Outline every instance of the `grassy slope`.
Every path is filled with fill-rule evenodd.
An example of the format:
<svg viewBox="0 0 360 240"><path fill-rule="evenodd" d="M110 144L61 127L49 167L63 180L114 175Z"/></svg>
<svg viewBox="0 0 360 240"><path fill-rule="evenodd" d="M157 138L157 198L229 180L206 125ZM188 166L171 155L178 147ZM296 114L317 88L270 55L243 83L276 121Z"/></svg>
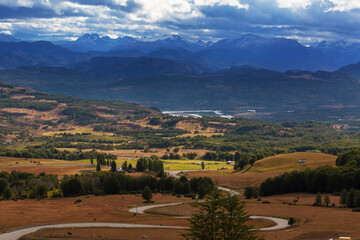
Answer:
<svg viewBox="0 0 360 240"><path fill-rule="evenodd" d="M267 172L276 173L281 173L294 170L300 170L306 168L314 168L326 165L335 165L336 156L332 155L324 154L320 153L298 152L299 153L283 154L265 158L256 162L246 173L269 173ZM298 160L306 160L306 163L299 163Z"/></svg>

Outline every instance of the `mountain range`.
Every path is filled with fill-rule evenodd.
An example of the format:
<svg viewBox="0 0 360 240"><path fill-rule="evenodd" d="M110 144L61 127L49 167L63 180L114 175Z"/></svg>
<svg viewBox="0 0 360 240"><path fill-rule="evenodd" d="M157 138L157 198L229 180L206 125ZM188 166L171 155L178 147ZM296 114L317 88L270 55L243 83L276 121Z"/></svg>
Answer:
<svg viewBox="0 0 360 240"><path fill-rule="evenodd" d="M295 120L300 119L298 113L302 113L301 120L321 119L331 120L344 118L344 112L355 119L360 116L360 64L356 58L360 56L360 45L343 42L322 42L314 46L306 47L294 40L279 38L264 38L253 35L244 35L234 39L225 39L214 43L202 42L192 43L178 36L173 36L154 41L136 39L129 37L114 39L107 37L100 37L96 34L88 34L72 42L60 42L56 44L44 41L26 42L4 35L0 36L0 81L45 92L91 99L117 100L137 103L148 106L156 106L163 110L212 109L248 117L249 112L259 114L264 118L284 120L288 119ZM324 68L332 71L317 70Z"/></svg>
<svg viewBox="0 0 360 240"><path fill-rule="evenodd" d="M322 119L338 119L344 117L338 113L346 109L357 112L360 107L360 79L357 74L360 70L360 64L347 66L334 72L319 71L315 72L297 70L281 72L245 65L211 73L203 72L202 66L189 64L179 61L145 57L132 58L112 57L99 57L77 63L68 68L58 67L23 67L15 69L0 71L0 79L7 83L23 86L46 92L93 99L118 100L137 103L148 106L156 106L163 110L212 109L218 109L231 114L243 114L253 109L267 117L268 112L272 114L311 111L312 115L308 116L303 120L309 120L317 112L322 112Z"/></svg>
<svg viewBox="0 0 360 240"><path fill-rule="evenodd" d="M129 57L139 57L162 58L181 61L204 66L211 72L217 71L235 66L248 65L284 72L289 70L324 71L334 71L343 66L355 63L360 61L360 44L341 42L321 42L313 46L304 46L295 40L282 38L266 38L248 34L232 39L225 39L214 42L207 42L201 41L191 42L177 35L171 36L153 41L129 37L120 37L114 40L107 36L101 37L97 34L86 34L75 41L60 41L51 43L46 41L30 42L25 42L3 34L0 38L0 69L8 69L23 66L40 66L67 67L79 61L89 60L94 57L108 56Z"/></svg>

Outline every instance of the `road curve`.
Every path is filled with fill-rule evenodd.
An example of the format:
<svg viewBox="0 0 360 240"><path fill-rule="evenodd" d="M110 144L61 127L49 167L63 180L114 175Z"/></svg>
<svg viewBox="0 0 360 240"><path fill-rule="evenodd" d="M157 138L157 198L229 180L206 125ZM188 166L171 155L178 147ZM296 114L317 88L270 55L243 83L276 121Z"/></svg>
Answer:
<svg viewBox="0 0 360 240"><path fill-rule="evenodd" d="M187 227L173 226L150 225L142 224L113 223L70 223L66 224L51 224L45 225L35 226L12 230L2 234L0 234L0 240L13 240L18 239L25 235L44 229L59 228L81 228L92 227L90 228L99 227L122 228L146 228L173 229L187 229ZM272 221L276 223L276 225L272 227L258 229L261 231L279 230L288 227L288 220L286 219L272 217L260 216L250 216L251 219L267 219ZM184 203L168 203L166 204L162 204L143 206L133 208L128 211L132 213L145 214L145 211L152 208L180 205ZM222 187L218 187L220 190L228 192L232 195L239 195L239 192L226 188ZM174 177L178 177L177 175L181 171L173 171L169 174Z"/></svg>
<svg viewBox="0 0 360 240"><path fill-rule="evenodd" d="M250 216L251 219L267 219L272 221L276 223L276 225L271 227L263 228L262 228L258 230L262 231L279 230L288 227L288 220L286 219L272 217L262 216ZM163 204L153 205L143 206L132 208L128 211L132 213L143 214L148 214L144 211L154 208L163 207L180 205L185 204L181 202L179 203L173 203ZM179 217L182 218L190 218L190 216L186 217Z"/></svg>
<svg viewBox="0 0 360 240"><path fill-rule="evenodd" d="M143 224L136 224L116 223L70 223L66 224L52 224L37 226L30 227L14 230L0 235L0 240L13 240L18 239L25 235L44 229L61 228L84 228L91 227L89 228L99 227L122 228L149 228L154 229L158 228L165 229L187 229L186 227L172 226L149 225Z"/></svg>

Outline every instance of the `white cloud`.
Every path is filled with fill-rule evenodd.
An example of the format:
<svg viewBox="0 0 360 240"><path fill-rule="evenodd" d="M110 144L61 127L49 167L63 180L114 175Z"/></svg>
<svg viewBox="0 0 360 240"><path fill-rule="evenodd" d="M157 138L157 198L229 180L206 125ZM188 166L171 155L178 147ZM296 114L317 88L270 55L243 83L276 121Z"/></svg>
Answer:
<svg viewBox="0 0 360 240"><path fill-rule="evenodd" d="M3 5L9 6L13 6L16 7L14 6L28 7L32 7L34 5L34 1L30 0L0 0L0 4Z"/></svg>
<svg viewBox="0 0 360 240"><path fill-rule="evenodd" d="M358 0L328 0L330 3L334 5L334 6L326 10L327 11L349 11L355 9L360 9L360 1Z"/></svg>
<svg viewBox="0 0 360 240"><path fill-rule="evenodd" d="M293 8L291 9L303 8L303 9L308 7L311 6L312 2L312 0L276 0L277 4L278 4L279 8Z"/></svg>
<svg viewBox="0 0 360 240"><path fill-rule="evenodd" d="M199 16L201 14L197 10L193 8L192 4L188 1L184 0L171 0L173 1L165 0L136 0L134 1L142 6L140 10L136 12L129 15L132 20L139 20L147 22L155 22L165 20L170 20L180 18L186 18Z"/></svg>
<svg viewBox="0 0 360 240"><path fill-rule="evenodd" d="M128 0L112 0L112 1L114 5L127 6L127 4Z"/></svg>
<svg viewBox="0 0 360 240"><path fill-rule="evenodd" d="M248 9L249 7L249 5L247 4L242 4L240 1L236 0L195 0L195 5L200 6L213 6L217 5L222 6L228 6L235 7L239 9L243 9L241 8Z"/></svg>

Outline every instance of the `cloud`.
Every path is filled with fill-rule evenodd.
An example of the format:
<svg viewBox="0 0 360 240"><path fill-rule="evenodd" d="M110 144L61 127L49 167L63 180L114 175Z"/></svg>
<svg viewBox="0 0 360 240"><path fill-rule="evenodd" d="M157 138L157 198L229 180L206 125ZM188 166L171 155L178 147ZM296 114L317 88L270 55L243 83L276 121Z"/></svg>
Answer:
<svg viewBox="0 0 360 240"><path fill-rule="evenodd" d="M242 34L251 33L267 37L291 37L306 43L326 39L330 40L345 39L351 41L356 41L360 31L357 26L360 18L360 1L356 0L150 0L0 0L0 32L9 31L16 37L23 37L29 39L48 39L75 38L85 33L96 32L101 35L122 36L126 35L158 38L171 33L178 33L189 39L199 39L212 40L235 37Z"/></svg>
<svg viewBox="0 0 360 240"><path fill-rule="evenodd" d="M348 11L356 9L360 9L360 1L356 0L327 0L334 5L334 6L328 9L327 11Z"/></svg>
<svg viewBox="0 0 360 240"><path fill-rule="evenodd" d="M281 8L289 8L294 9L301 8L305 8L309 7L312 3L312 1L310 0L277 0L278 6Z"/></svg>

